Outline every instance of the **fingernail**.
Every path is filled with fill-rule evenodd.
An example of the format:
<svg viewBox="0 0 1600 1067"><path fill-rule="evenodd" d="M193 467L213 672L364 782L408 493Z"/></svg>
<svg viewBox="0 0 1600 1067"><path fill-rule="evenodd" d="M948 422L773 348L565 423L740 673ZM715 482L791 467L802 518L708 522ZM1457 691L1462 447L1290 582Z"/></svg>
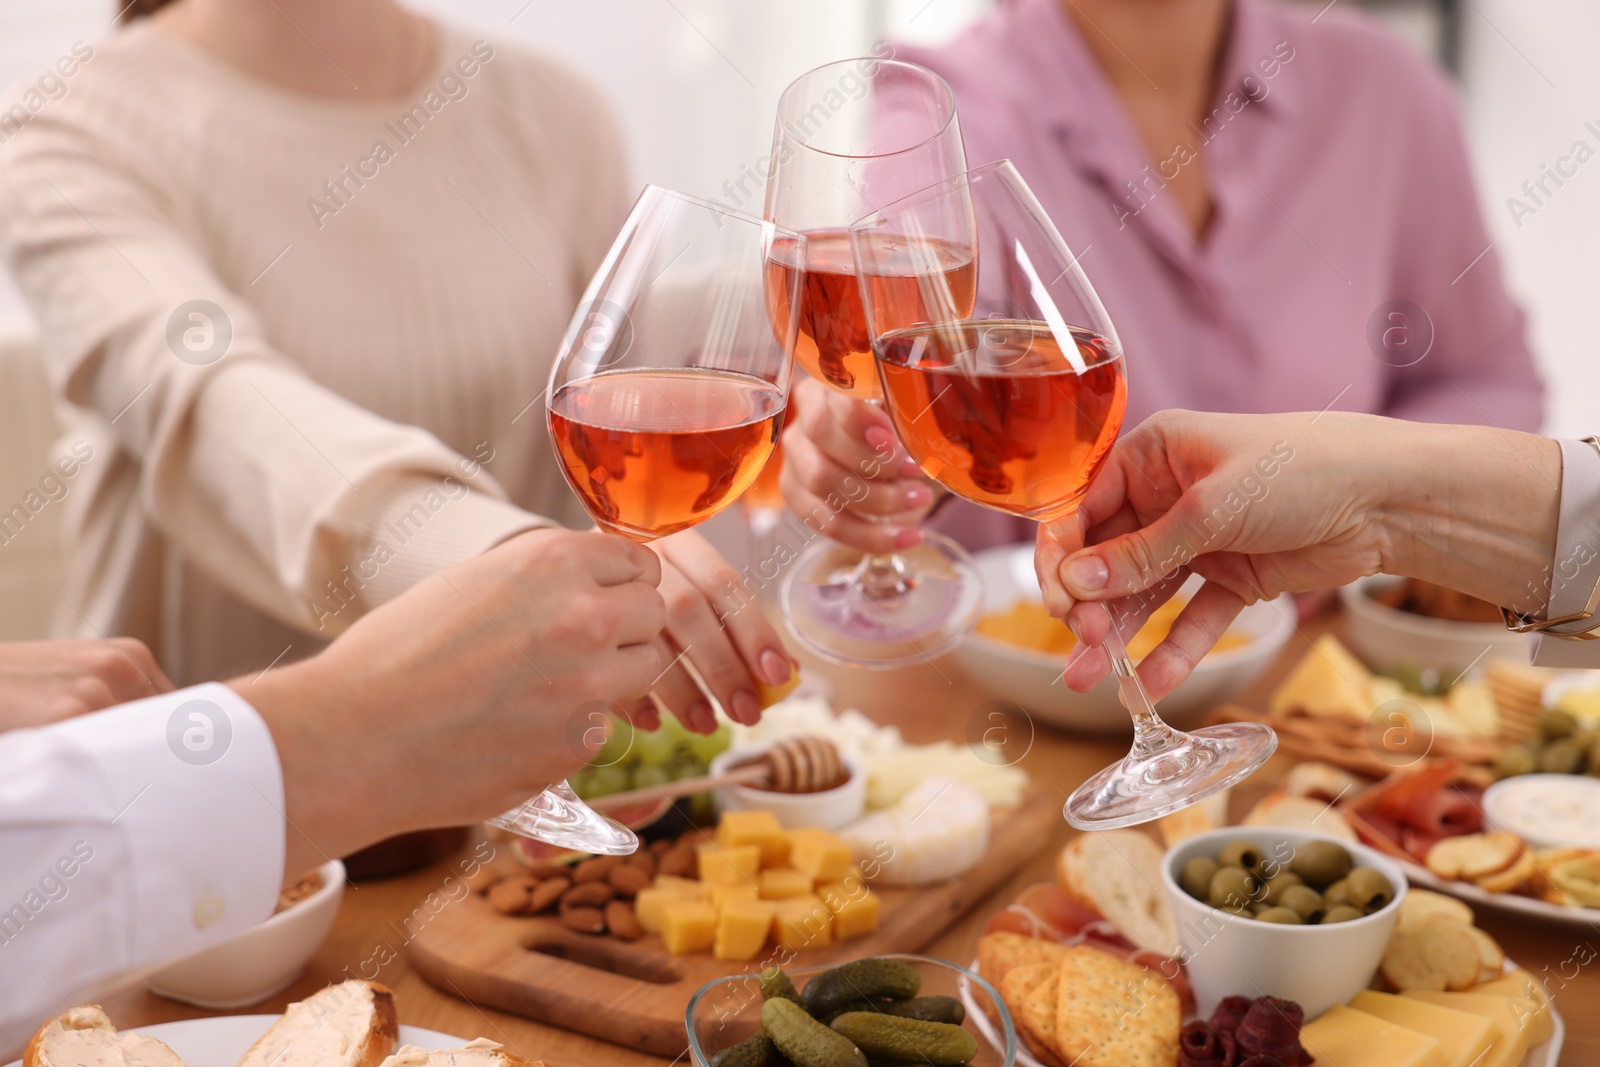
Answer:
<svg viewBox="0 0 1600 1067"><path fill-rule="evenodd" d="M930 502L932 498L932 493L927 487L919 485L910 488L904 492L905 507L910 508L920 507Z"/></svg>
<svg viewBox="0 0 1600 1067"><path fill-rule="evenodd" d="M704 734L711 734L716 730L715 715L709 703L703 700L698 700L692 705L688 713L689 729Z"/></svg>
<svg viewBox="0 0 1600 1067"><path fill-rule="evenodd" d="M1081 596L1100 590L1105 586L1109 578L1109 572L1106 564L1100 557L1091 554L1077 557L1068 561L1065 566L1065 579L1074 594Z"/></svg>
<svg viewBox="0 0 1600 1067"><path fill-rule="evenodd" d="M896 444L895 437L885 428L878 426L873 426L865 432L864 437L865 441L872 450L881 454L892 452Z"/></svg>
<svg viewBox="0 0 1600 1067"><path fill-rule="evenodd" d="M915 461L908 458L902 462L898 477L907 478L920 478L923 473L921 469Z"/></svg>
<svg viewBox="0 0 1600 1067"><path fill-rule="evenodd" d="M791 677L793 672L789 660L780 651L769 649L762 652L759 657L759 664L764 680L767 684L776 686L786 683Z"/></svg>
<svg viewBox="0 0 1600 1067"><path fill-rule="evenodd" d="M734 719L744 725L753 725L760 720L761 709L760 704L754 693L742 689L734 692L731 703L731 714Z"/></svg>
<svg viewBox="0 0 1600 1067"><path fill-rule="evenodd" d="M922 543L923 537L919 529L912 527L901 529L894 537L894 545L896 549L909 549Z"/></svg>
<svg viewBox="0 0 1600 1067"><path fill-rule="evenodd" d="M1080 645L1082 644L1083 640L1079 624L1076 619L1069 619L1065 622L1069 630Z"/></svg>

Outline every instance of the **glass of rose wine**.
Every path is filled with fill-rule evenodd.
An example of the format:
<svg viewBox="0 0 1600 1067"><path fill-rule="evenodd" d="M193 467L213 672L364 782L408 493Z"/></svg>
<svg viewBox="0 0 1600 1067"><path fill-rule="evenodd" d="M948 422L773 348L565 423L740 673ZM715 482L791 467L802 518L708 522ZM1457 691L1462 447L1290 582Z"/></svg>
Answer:
<svg viewBox="0 0 1600 1067"><path fill-rule="evenodd" d="M877 403L878 382L865 325L848 226L873 209L967 169L952 91L942 79L919 65L865 57L828 64L799 77L780 96L764 215L806 236L805 244L776 240L768 262L769 303L776 323L795 312L788 302L798 277L799 335L795 359L815 380L846 395ZM924 532L921 544L887 555L868 554L822 538L813 543L791 564L780 591L782 613L799 642L830 661L872 667L893 667L937 656L958 644L975 624L980 606L976 565L958 544L934 532ZM894 303L913 313L926 293L948 302L928 314L946 318L970 312L974 266L970 241L956 234L948 243L926 248L928 259L875 258L875 274L866 280L881 301ZM919 272L932 272L943 284L922 286ZM877 469L851 472L863 488ZM828 515L800 515L815 530ZM843 498L818 505L842 511Z"/></svg>
<svg viewBox="0 0 1600 1067"><path fill-rule="evenodd" d="M1080 265L1013 165L1004 159L930 187L864 217L851 227L853 256L863 280L879 269L881 260L937 262L949 240L972 239L977 253L976 301L972 315L931 321L923 312L944 303L932 294L910 315L904 302L882 300L865 281L860 292L886 406L903 445L925 474L959 496L996 510L1049 524L1074 520L1076 509L1109 454L1122 425L1127 395L1125 359L1114 326ZM1226 724L1186 733L1166 725L1141 687L1113 614L1106 645L1134 724L1134 744L1127 758L1089 778L1067 801L1063 814L1076 828L1106 829L1146 822L1204 799L1251 774L1275 751L1276 734L1255 723ZM945 284L937 273L923 273L924 287Z"/></svg>
<svg viewBox="0 0 1600 1067"><path fill-rule="evenodd" d="M695 526L724 510L754 484L775 448L785 411L797 328L793 314L786 320L769 315L765 264L775 241L805 242L770 222L650 185L635 205L573 317L551 372L547 425L565 478L600 529L641 543ZM586 807L564 781L492 822L517 833L580 851L622 855L638 847L634 833Z"/></svg>

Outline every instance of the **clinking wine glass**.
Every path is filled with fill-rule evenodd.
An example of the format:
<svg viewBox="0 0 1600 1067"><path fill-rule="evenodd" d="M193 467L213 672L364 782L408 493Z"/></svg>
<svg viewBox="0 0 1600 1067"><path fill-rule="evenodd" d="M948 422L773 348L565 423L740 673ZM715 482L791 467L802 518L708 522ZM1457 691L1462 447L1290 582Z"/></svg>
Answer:
<svg viewBox="0 0 1600 1067"><path fill-rule="evenodd" d="M807 237L804 247L784 238L775 242L768 268L769 298L776 323L795 313L788 294L798 292L799 334L795 358L817 381L848 395L871 401L878 396L877 377L864 321L848 232L849 224L873 209L967 169L953 97L947 83L925 68L904 62L867 58L827 64L796 79L780 97L764 215ZM959 544L927 531L920 545L887 555L866 554L820 538L794 560L780 590L781 611L796 639L831 662L888 668L936 656L956 646L975 624L981 601L975 564ZM956 315L969 313L974 266L969 242L958 239L941 248L934 263L883 260L873 281L885 300L916 302L926 290L954 302ZM946 283L935 290L920 285L913 269L935 271ZM876 471L853 472L863 486ZM815 527L827 516L799 516Z"/></svg>
<svg viewBox="0 0 1600 1067"><path fill-rule="evenodd" d="M551 373L546 421L566 479L600 529L641 543L695 526L729 506L755 482L775 447L786 406L796 331L795 317L769 317L764 267L775 240L805 244L800 236L703 200L648 185L636 204L574 314ZM639 842L633 832L587 807L564 781L491 822L514 832L580 851L614 854L633 852Z"/></svg>
<svg viewBox="0 0 1600 1067"><path fill-rule="evenodd" d="M853 255L863 279L876 270L881 257L937 262L941 245L975 231L978 269L974 315L931 321L861 285L861 296L888 412L905 447L924 472L957 495L992 509L1046 523L1069 522L1120 431L1126 403L1125 358L1113 324L1078 262L1013 165L1005 159L945 181L877 211L851 226ZM1248 776L1274 752L1277 735L1254 722L1221 725L1188 733L1175 730L1162 721L1134 672L1113 612L1106 645L1134 724L1134 744L1127 758L1091 777L1070 796L1063 811L1068 822L1081 829L1106 829L1146 822L1204 799ZM943 284L940 275L924 272L921 284L933 290ZM923 310L948 303L929 292Z"/></svg>

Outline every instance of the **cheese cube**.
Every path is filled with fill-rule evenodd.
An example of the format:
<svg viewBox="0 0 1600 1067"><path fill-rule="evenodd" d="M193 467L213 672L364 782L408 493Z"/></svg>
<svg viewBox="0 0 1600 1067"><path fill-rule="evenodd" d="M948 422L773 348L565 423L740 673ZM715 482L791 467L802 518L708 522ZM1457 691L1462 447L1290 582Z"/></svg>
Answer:
<svg viewBox="0 0 1600 1067"><path fill-rule="evenodd" d="M759 899L758 889L756 885L742 881L738 883L712 883L708 889L708 900L720 913L730 901L740 900L751 901Z"/></svg>
<svg viewBox="0 0 1600 1067"><path fill-rule="evenodd" d="M1468 1012L1382 992L1363 990L1349 1002L1352 1007L1434 1038L1438 1041L1448 1067L1468 1067L1476 1063L1496 1038L1495 1028L1488 1018Z"/></svg>
<svg viewBox="0 0 1600 1067"><path fill-rule="evenodd" d="M863 887L851 893L836 887L825 892L822 897L824 904L833 915L832 932L833 938L840 941L874 932L878 928L880 917L880 898Z"/></svg>
<svg viewBox="0 0 1600 1067"><path fill-rule="evenodd" d="M1549 1039L1553 1032L1550 1007L1550 994L1543 983L1520 968L1504 974L1494 980L1474 986L1469 993L1499 995L1528 1000L1536 1005L1535 1015L1529 1022L1530 1046L1535 1046Z"/></svg>
<svg viewBox="0 0 1600 1067"><path fill-rule="evenodd" d="M787 861L789 842L775 815L768 811L729 811L722 816L716 831L715 842L725 848L756 844L761 850L761 868L783 866Z"/></svg>
<svg viewBox="0 0 1600 1067"><path fill-rule="evenodd" d="M760 869L760 848L755 845L724 847L714 842L697 846L698 870L700 881L706 883L723 883L754 882Z"/></svg>
<svg viewBox="0 0 1600 1067"><path fill-rule="evenodd" d="M716 959L743 961L755 958L763 949L771 930L776 906L772 902L744 899L735 899L727 902L719 914L712 952Z"/></svg>
<svg viewBox="0 0 1600 1067"><path fill-rule="evenodd" d="M850 869L853 857L851 847L836 835L820 829L807 828L790 832L790 865L810 877L814 882L829 883L841 880Z"/></svg>
<svg viewBox="0 0 1600 1067"><path fill-rule="evenodd" d="M703 951L713 946L717 925L717 913L710 903L702 900L677 900L667 903L663 910L661 935L666 948L674 955Z"/></svg>
<svg viewBox="0 0 1600 1067"><path fill-rule="evenodd" d="M778 900L811 895L813 888L813 880L802 872L789 868L761 870L758 881L760 898L768 900Z"/></svg>
<svg viewBox="0 0 1600 1067"><path fill-rule="evenodd" d="M1485 1015L1496 1028L1497 1035L1488 1052L1475 1067L1516 1067L1535 1043L1532 1039L1535 1033L1533 1020L1539 1012L1536 1003L1525 999L1488 994L1441 992L1414 990L1403 995L1422 1001Z"/></svg>
<svg viewBox="0 0 1600 1067"><path fill-rule="evenodd" d="M1316 1019L1306 1024L1301 1031L1301 1044L1308 1049L1313 1049L1317 1067L1430 1067L1444 1067L1445 1058L1436 1039L1345 1005L1335 1005Z"/></svg>
<svg viewBox="0 0 1600 1067"><path fill-rule="evenodd" d="M634 906L636 916L642 929L649 933L661 934L664 923L664 912L667 904L687 899L664 888L650 887L638 892L635 899Z"/></svg>
<svg viewBox="0 0 1600 1067"><path fill-rule="evenodd" d="M772 938L779 947L791 951L827 947L832 941L832 915L820 899L810 895L775 901L772 928Z"/></svg>
<svg viewBox="0 0 1600 1067"><path fill-rule="evenodd" d="M698 880L662 874L658 874L652 884L653 888L661 890L676 899L704 899L707 894L707 886Z"/></svg>

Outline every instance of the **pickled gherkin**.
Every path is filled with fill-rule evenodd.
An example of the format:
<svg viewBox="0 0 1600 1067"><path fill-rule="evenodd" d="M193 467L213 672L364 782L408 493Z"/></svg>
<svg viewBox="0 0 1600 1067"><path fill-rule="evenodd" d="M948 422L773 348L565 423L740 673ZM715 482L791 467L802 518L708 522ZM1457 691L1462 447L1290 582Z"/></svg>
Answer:
<svg viewBox="0 0 1600 1067"><path fill-rule="evenodd" d="M751 1037L715 1054L710 1061L710 1067L776 1067L781 1061L781 1056L769 1035L764 1031L759 1031Z"/></svg>
<svg viewBox="0 0 1600 1067"><path fill-rule="evenodd" d="M868 1067L866 1055L847 1037L812 1018L800 1005L780 997L765 1001L760 1012L761 1026L778 1050L797 1067ZM907 1021L896 1020L902 1025L912 1025Z"/></svg>
<svg viewBox="0 0 1600 1067"><path fill-rule="evenodd" d="M758 987L763 1000L784 999L797 1004L801 1004L801 998L792 981L780 968L774 966L763 969L758 977Z"/></svg>
<svg viewBox="0 0 1600 1067"><path fill-rule="evenodd" d="M813 1016L825 1017L847 1004L864 998L869 1000L881 998L908 999L915 996L921 987L921 977L914 967L902 961L882 958L871 958L849 962L828 970L811 979L801 994L800 1005Z"/></svg>
<svg viewBox="0 0 1600 1067"><path fill-rule="evenodd" d="M958 1025L903 1018L887 1018L877 1012L847 1012L833 1021L832 1028L873 1059L918 1062L939 1067L951 1067L968 1062L978 1051L977 1040Z"/></svg>

